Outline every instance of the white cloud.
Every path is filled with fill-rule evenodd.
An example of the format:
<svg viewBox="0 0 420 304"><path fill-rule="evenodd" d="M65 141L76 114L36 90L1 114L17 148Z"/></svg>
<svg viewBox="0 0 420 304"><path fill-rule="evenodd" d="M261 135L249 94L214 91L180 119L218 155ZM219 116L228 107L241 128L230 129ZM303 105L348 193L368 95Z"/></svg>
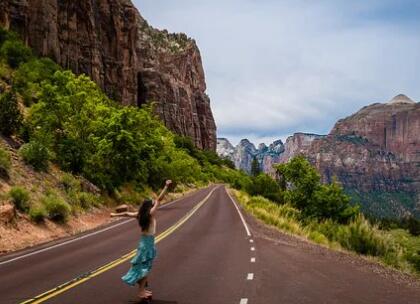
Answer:
<svg viewBox="0 0 420 304"><path fill-rule="evenodd" d="M136 0L135 2L143 15L152 25L172 31L181 31L196 39L202 54L212 106L218 129L219 136L237 138L248 137L257 140L281 137L298 131L325 133L329 131L337 119L349 115L368 103L385 101L399 93L404 93L416 100L420 99L419 73L420 69L420 46L419 5L408 0L409 8L392 1L319 1L229 0L200 1L192 0L178 1Z"/></svg>

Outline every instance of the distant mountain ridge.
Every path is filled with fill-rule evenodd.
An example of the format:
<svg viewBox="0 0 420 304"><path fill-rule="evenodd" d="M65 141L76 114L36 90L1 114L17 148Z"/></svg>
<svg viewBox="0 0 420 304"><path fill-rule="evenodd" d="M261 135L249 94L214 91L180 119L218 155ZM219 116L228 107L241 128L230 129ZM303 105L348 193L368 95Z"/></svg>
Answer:
<svg viewBox="0 0 420 304"><path fill-rule="evenodd" d="M357 112L337 122L328 135L322 135L303 133L296 133L288 138L283 146L283 150L273 158L255 150L243 148L244 144L248 147L253 144L243 140L227 157L233 160L238 168L249 172L250 157L257 157L263 171L269 174L273 174L272 164L287 162L291 158L299 154L303 155L315 165L321 174L324 181L329 182L336 178L341 182L346 191L362 204L362 210L369 214L381 217L402 217L412 215L420 218L420 104L401 94L384 103L375 103L364 107Z"/></svg>
<svg viewBox="0 0 420 304"><path fill-rule="evenodd" d="M227 138L217 138L217 152L219 156L227 158L233 161L237 169L241 169L250 174L251 172L251 165L254 158L256 158L262 171L267 172L271 170L273 164L280 161L280 156L284 151L284 143L280 140L276 140L268 146L262 143L257 147L247 139L242 139L236 147L231 144Z"/></svg>

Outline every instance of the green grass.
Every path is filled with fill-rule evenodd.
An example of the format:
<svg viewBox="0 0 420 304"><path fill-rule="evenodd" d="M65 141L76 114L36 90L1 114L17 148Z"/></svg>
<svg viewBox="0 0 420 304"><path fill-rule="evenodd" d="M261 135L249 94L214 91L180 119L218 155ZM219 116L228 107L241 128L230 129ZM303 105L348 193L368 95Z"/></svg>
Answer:
<svg viewBox="0 0 420 304"><path fill-rule="evenodd" d="M230 190L234 195L246 211L265 223L286 233L303 237L316 243L332 249L341 250L352 252L363 256L370 257L381 263L411 274L420 275L420 237L416 237L409 234L408 231L400 229L388 231L382 230L371 224L361 214L347 224L339 224L331 220L320 221L316 221L312 219L303 219L299 210L294 208L288 204L281 205L259 196L253 197L242 191L234 190Z"/></svg>

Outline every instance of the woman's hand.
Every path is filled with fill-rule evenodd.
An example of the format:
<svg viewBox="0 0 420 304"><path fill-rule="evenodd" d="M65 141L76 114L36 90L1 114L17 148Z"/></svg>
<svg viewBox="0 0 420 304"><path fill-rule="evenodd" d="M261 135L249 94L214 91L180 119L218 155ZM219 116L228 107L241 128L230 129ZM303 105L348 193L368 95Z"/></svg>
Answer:
<svg viewBox="0 0 420 304"><path fill-rule="evenodd" d="M172 180L166 180L165 184L167 187L171 185L172 184Z"/></svg>

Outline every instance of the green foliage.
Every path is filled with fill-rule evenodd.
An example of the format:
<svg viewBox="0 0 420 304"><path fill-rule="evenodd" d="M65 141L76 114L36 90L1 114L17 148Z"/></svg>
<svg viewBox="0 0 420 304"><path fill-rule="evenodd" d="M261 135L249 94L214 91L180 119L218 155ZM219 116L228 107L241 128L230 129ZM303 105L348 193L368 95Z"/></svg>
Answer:
<svg viewBox="0 0 420 304"><path fill-rule="evenodd" d="M24 100L26 106L28 106L39 99L39 95L41 91L41 83L47 81L45 82L50 82L53 77L54 73L59 70L59 66L52 61L51 59L47 58L43 58L39 59L33 59L28 62L21 65L16 71L13 78L13 82L15 90L20 93Z"/></svg>
<svg viewBox="0 0 420 304"><path fill-rule="evenodd" d="M11 92L6 92L0 95L0 133L6 136L9 136L13 134L21 127L23 118L18 105L17 99L15 94Z"/></svg>
<svg viewBox="0 0 420 304"><path fill-rule="evenodd" d="M420 220L413 218L415 217L411 217L405 220L406 224L406 225L411 235L416 236L420 236Z"/></svg>
<svg viewBox="0 0 420 304"><path fill-rule="evenodd" d="M31 58L32 54L31 50L24 45L20 40L10 39L10 35L6 41L2 43L0 50L0 56L6 60L10 67L17 68L21 64L28 61Z"/></svg>
<svg viewBox="0 0 420 304"><path fill-rule="evenodd" d="M251 164L251 175L255 177L259 175L261 172L260 166L258 160L254 157Z"/></svg>
<svg viewBox="0 0 420 304"><path fill-rule="evenodd" d="M358 207L351 207L349 198L344 192L341 186L335 182L331 184L325 185L321 183L321 179L319 174L303 156L299 156L292 159L288 163L277 165L277 171L283 185L289 185L285 190L284 195L285 200L289 202L301 210L304 217L320 219L326 219L330 218L339 222L345 223L358 214Z"/></svg>
<svg viewBox="0 0 420 304"><path fill-rule="evenodd" d="M43 198L41 202L43 206L44 206L49 218L54 221L61 222L66 222L72 210L70 205L62 198L57 194L55 193L50 193L43 197Z"/></svg>
<svg viewBox="0 0 420 304"><path fill-rule="evenodd" d="M311 220L302 216L302 211L292 206L288 203L280 205L260 196L255 196L251 197L242 191L234 191L237 201L250 213L267 224L286 232L305 237L319 244L333 248L343 248L357 253L376 257L387 264L400 269L413 272L420 272L419 268L420 238L412 236L406 231L401 229L397 231L385 232L372 225L360 214L354 218L347 224L340 224L330 219L322 221Z"/></svg>
<svg viewBox="0 0 420 304"><path fill-rule="evenodd" d="M29 209L29 192L23 188L21 187L15 186L14 188L13 186L9 192L9 195L13 204L14 204L17 209L23 212L27 212Z"/></svg>
<svg viewBox="0 0 420 304"><path fill-rule="evenodd" d="M283 203L283 197L282 192L279 186L275 180L266 174L260 174L253 178L251 182L246 189L249 194L254 195L260 195L265 197L271 200L279 203Z"/></svg>
<svg viewBox="0 0 420 304"><path fill-rule="evenodd" d="M48 215L46 210L44 206L42 205L34 205L36 206L31 206L28 213L31 220L35 222L36 223L40 223L44 221L44 220L47 216Z"/></svg>
<svg viewBox="0 0 420 304"><path fill-rule="evenodd" d="M0 147L0 176L7 177L11 166L11 161L10 154L4 149Z"/></svg>
<svg viewBox="0 0 420 304"><path fill-rule="evenodd" d="M79 205L82 209L87 210L93 207L95 207L99 206L99 201L98 197L93 194L86 192L81 192L79 193L78 194L78 201Z"/></svg>
<svg viewBox="0 0 420 304"><path fill-rule="evenodd" d="M80 192L81 190L81 185L80 181L71 174L67 173L65 173L61 178L61 184L66 192L67 193L71 192L72 191Z"/></svg>
<svg viewBox="0 0 420 304"><path fill-rule="evenodd" d="M38 171L46 171L48 168L49 152L47 147L43 144L36 140L34 140L24 145L20 148L19 152L24 161Z"/></svg>

